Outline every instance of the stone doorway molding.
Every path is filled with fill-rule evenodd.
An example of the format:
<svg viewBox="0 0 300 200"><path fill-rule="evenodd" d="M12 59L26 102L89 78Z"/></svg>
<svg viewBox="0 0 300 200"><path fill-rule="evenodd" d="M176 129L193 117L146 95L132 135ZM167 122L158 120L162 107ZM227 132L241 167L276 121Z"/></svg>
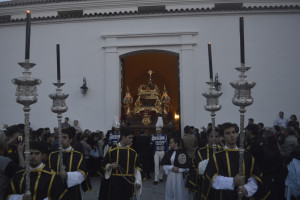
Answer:
<svg viewBox="0 0 300 200"><path fill-rule="evenodd" d="M189 31L189 32L179 32L164 32L142 33L105 34L100 37L104 40L105 58L105 106L104 118L105 120L105 129L107 130L111 129L114 116L120 117L121 105L120 101L121 95L121 64L120 57L124 54L137 51L154 50L160 50L173 52L179 54L179 74L180 96L181 129L183 129L186 124L191 124L195 121L196 113L194 106L196 102L194 97L195 93L195 86L194 73L195 69L194 56L194 46L197 45L197 38L198 32Z"/></svg>

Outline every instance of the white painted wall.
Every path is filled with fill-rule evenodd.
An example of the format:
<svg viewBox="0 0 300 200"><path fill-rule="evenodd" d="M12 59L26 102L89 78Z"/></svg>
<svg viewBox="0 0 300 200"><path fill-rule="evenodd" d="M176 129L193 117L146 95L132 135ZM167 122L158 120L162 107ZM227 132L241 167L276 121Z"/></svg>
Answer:
<svg viewBox="0 0 300 200"><path fill-rule="evenodd" d="M66 101L69 109L64 115L69 117L71 121L78 119L82 128L105 130L109 128L120 105L111 102L120 102L118 98L120 86L113 84L114 80L118 83L119 73L119 60L111 60L125 53L145 49L152 49L172 51L180 54L181 86L181 94L182 128L187 124L199 127L210 122L210 114L204 110L205 99L201 94L209 89L206 83L209 76L208 67L207 42L212 42L213 63L214 73L219 73L219 79L222 83L222 94L220 101L223 107L216 115L216 123L222 123L228 121L239 123L239 115L238 108L231 103L234 91L229 82L237 80L239 74L234 68L240 66L239 53L239 34L238 19L241 14L245 17L245 39L246 65L252 67L248 73L248 79L258 83L253 90L254 104L247 108L245 120L251 117L257 122L264 122L266 126L271 126L279 111L283 110L288 118L292 113L300 117L300 90L299 85L300 63L299 56L300 50L299 29L300 13L244 13L183 15L148 17L130 17L100 18L96 20L82 20L58 23L52 22L32 24L31 45L31 61L37 64L32 70L33 76L41 79L42 83L38 88L38 102L31 106L31 123L33 128L46 127L52 128L57 125L56 115L50 109L52 102L48 95L56 90L52 84L56 79L56 60L55 45L60 42L61 48L61 54L62 82L66 83L62 90L70 95ZM1 62L0 87L1 98L0 103L0 123L13 124L22 123L24 119L22 106L15 102L15 88L10 79L21 76L22 70L17 63L24 61L25 37L25 24L16 25L0 25L0 58ZM176 41L174 45L157 45L167 42L163 37L151 37L146 39L155 45L137 46L131 44L143 44L143 38L134 38L128 39L128 46L113 48L114 56L107 56L107 39L102 35L125 34L164 33L187 32L197 32L191 39L196 44L187 46L181 45L181 41ZM82 84L82 77L86 77L89 90L86 96L82 96L79 89ZM114 107L110 113L109 107Z"/></svg>

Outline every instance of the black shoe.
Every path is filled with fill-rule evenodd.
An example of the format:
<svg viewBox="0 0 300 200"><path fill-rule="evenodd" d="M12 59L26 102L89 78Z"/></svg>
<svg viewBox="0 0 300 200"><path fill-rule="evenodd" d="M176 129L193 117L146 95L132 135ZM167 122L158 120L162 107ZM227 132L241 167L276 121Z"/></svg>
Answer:
<svg viewBox="0 0 300 200"><path fill-rule="evenodd" d="M154 181L153 184L153 185L157 185L158 183L158 181Z"/></svg>
<svg viewBox="0 0 300 200"><path fill-rule="evenodd" d="M163 182L163 179L159 179L160 182Z"/></svg>

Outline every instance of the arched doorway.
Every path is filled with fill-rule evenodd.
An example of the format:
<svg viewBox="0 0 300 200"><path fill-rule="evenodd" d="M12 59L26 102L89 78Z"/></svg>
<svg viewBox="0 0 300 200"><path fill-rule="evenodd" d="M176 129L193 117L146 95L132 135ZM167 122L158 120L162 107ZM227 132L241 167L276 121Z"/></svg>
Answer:
<svg viewBox="0 0 300 200"><path fill-rule="evenodd" d="M122 75L121 86L122 90L121 99L121 112L124 120L125 111L123 103L123 99L126 91L128 87L133 98L133 106L138 97L138 90L139 86L143 84L147 84L149 80L149 76L148 71L152 69L153 73L151 76L152 82L158 86L158 87L161 94L165 86L168 94L170 98L170 104L168 110L168 117L172 118L172 122L174 126L175 130L180 130L180 101L179 78L179 68L178 63L179 55L173 52L157 50L149 50L145 51L140 51L132 52L125 54L121 56L121 64L122 70L121 77ZM173 129L168 131L174 131Z"/></svg>

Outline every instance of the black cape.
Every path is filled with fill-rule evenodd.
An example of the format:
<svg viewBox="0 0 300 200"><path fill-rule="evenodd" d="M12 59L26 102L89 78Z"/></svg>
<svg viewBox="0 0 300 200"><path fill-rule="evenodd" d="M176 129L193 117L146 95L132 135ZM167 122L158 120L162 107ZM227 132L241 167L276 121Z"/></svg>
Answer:
<svg viewBox="0 0 300 200"><path fill-rule="evenodd" d="M200 199L201 198L202 188L202 184L204 180L205 176L201 175L201 177L198 173L198 167L200 162L207 159L212 158L213 152L213 148L207 144L206 146L198 149L195 153L195 155L193 159L192 160L192 165L187 176L186 185L185 183L185 188L196 193L196 199ZM217 145L216 152L223 150L223 148Z"/></svg>
<svg viewBox="0 0 300 200"><path fill-rule="evenodd" d="M73 149L70 151L64 151L63 154L63 162L66 168L66 172L70 172L77 171L81 172L86 178L87 176L87 170L85 160L83 157L83 154ZM59 160L59 151L55 151L57 152L52 152L49 156L49 167L57 173L59 173L59 168L60 164ZM81 200L81 198L80 185L76 185L68 189L68 194L70 199L75 200ZM87 184L86 180L81 184L87 186Z"/></svg>
<svg viewBox="0 0 300 200"><path fill-rule="evenodd" d="M113 200L117 199L128 200L132 197L134 190L133 185L127 181L133 182L135 181L134 176L135 169L142 171L141 167L139 163L137 152L133 149L129 147L122 147L116 144L110 148L108 152L105 156L102 165L103 173L105 173L106 167L109 164L116 162L119 166L117 169L113 169L111 175L109 179L107 179L103 176L101 183L99 197L100 200Z"/></svg>
<svg viewBox="0 0 300 200"><path fill-rule="evenodd" d="M203 184L202 193L201 199L206 200L218 200L225 199L236 200L238 199L237 192L237 187L234 188L234 190L216 190L211 187L214 179L217 175L228 177L233 177L239 173L239 149L226 149L219 152L213 153L213 159L209 160L206 170L205 179ZM254 158L249 152L245 151L244 158L243 170L243 174L245 177L246 184L251 175L257 180L258 190L251 198L251 199L267 199L270 193L266 193L265 188L262 181L262 174L256 163ZM243 199L250 199L248 198L243 197Z"/></svg>
<svg viewBox="0 0 300 200"><path fill-rule="evenodd" d="M174 151L176 151L175 159L174 162L174 166L180 168L189 168L191 165L190 160L188 156L185 152L185 151L181 149L175 150L171 149L165 154L160 163L160 165L171 165L171 157Z"/></svg>
<svg viewBox="0 0 300 200"><path fill-rule="evenodd" d="M53 200L66 200L70 199L66 196L67 190L65 185L62 181L60 177L53 171L46 166L44 164L40 169L36 170L31 170L30 175L30 189L32 196L32 200L41 200L47 197ZM20 170L12 177L11 182L7 192L8 196L7 199L13 194L24 194L26 186L25 185L25 170Z"/></svg>

